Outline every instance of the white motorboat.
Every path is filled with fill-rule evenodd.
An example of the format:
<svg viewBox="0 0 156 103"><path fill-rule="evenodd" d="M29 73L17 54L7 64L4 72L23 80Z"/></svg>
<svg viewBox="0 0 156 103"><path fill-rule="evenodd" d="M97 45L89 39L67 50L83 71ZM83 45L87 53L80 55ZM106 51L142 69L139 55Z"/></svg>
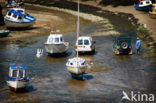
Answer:
<svg viewBox="0 0 156 103"><path fill-rule="evenodd" d="M84 58L80 58L78 52L79 51L76 51L77 55L76 57L69 59L68 60L66 64L67 68L67 69L71 74L72 78L75 77L79 77L77 78L81 77L79 78L83 79L83 75L85 72L88 66L88 64L87 64L85 59ZM79 0L78 1L78 14L77 29L77 40L79 36Z"/></svg>
<svg viewBox="0 0 156 103"><path fill-rule="evenodd" d="M145 11L150 11L152 8L152 1L150 0L141 0L140 2L134 5L134 6L136 10Z"/></svg>
<svg viewBox="0 0 156 103"><path fill-rule="evenodd" d="M25 9L21 8L11 8L13 9L9 9L9 10L4 18L5 23L7 27L21 28L28 27L32 26L34 23L36 19L35 17L31 16L30 15L25 13Z"/></svg>
<svg viewBox="0 0 156 103"><path fill-rule="evenodd" d="M0 30L0 37L7 37L9 35L10 31L8 30Z"/></svg>
<svg viewBox="0 0 156 103"><path fill-rule="evenodd" d="M29 83L29 76L27 76L26 71L27 67L21 66L10 66L9 71L9 75L7 80L7 84L10 88L12 90L16 92L25 90L26 86L27 87Z"/></svg>
<svg viewBox="0 0 156 103"><path fill-rule="evenodd" d="M68 50L69 46L69 43L64 41L63 36L63 34L61 34L57 31L58 32L54 31L51 31L51 32L48 38L46 43L45 44L45 48L47 53L51 55L56 54L64 53Z"/></svg>

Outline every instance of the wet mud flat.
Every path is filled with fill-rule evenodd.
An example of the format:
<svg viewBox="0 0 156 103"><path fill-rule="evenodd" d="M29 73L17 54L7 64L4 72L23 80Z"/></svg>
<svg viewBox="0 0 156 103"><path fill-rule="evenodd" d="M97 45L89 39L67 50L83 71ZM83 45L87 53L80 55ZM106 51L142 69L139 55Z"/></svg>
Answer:
<svg viewBox="0 0 156 103"><path fill-rule="evenodd" d="M127 55L115 56L112 52L113 39L118 35L111 33L111 28L105 28L107 22L96 23L86 20L81 19L81 35L91 35L96 42L96 53L93 55L81 55L81 57L84 57L87 61L89 65L87 72L84 76L84 81L72 79L71 80L70 75L66 69L65 65L68 59L75 56L74 48L75 40L76 42L76 17L71 15L70 18L71 25L74 21L75 23L67 28L75 28L75 30L71 31L70 30L65 32L63 31L66 26L65 24L61 27L57 26L65 33L64 37L65 41L70 41L70 48L66 56L60 57L54 57L48 56L45 50L43 45L47 38L49 31L47 34L41 33L41 35L37 35L29 38L24 38L19 40L11 41L1 41L0 46L0 82L0 102L5 103L29 103L39 103L62 102L72 103L75 102L84 103L88 102L92 103L96 102L103 103L120 103L122 95L123 90L129 93L132 91L139 91L143 93L151 93L156 94L155 85L156 85L155 80L156 73L155 68L156 68L154 56L150 58L147 58L149 49L142 47L140 55L135 55L135 44L136 32L135 28L127 20L117 16L111 17L110 21L114 23L111 24L115 27L113 29L117 30L120 34L128 36L132 38L133 50L133 55L129 56ZM29 70L30 79L30 85L27 92L23 93L17 93L11 92L7 86L5 81L8 75L8 66L15 63L21 65L28 66ZM37 59L36 55L35 57L37 48L41 48L44 49L44 53L42 57ZM51 14L48 13L46 14L46 11L39 11L44 13L49 18ZM65 13L61 12L60 15L70 15ZM35 12L37 16L37 11L29 11L35 14ZM45 28L50 25L44 25ZM24 32L15 30L15 32ZM110 31L109 33L106 31Z"/></svg>
<svg viewBox="0 0 156 103"><path fill-rule="evenodd" d="M156 67L144 56L145 54L143 52L139 55L134 54L131 56L124 55L118 56L113 55L112 50L112 37L110 36L105 37L101 36L97 36L93 37L96 42L96 55L81 55L81 57L84 57L87 61L90 67L87 71L88 73L84 75L84 81L72 79L71 80L70 75L66 69L65 64L69 58L76 56L73 50L73 46L70 46L69 55L60 58L48 56L44 51L44 55L40 58L35 57L37 47L38 48L44 48L42 44L46 41L46 37L34 37L30 39L22 39L23 43L16 43L12 44L8 43L1 44L1 50L0 54L3 55L2 60L6 62L1 62L1 80L0 99L2 103L12 103L16 102L18 103L25 102L35 103L64 102L70 103L77 102L97 102L112 103L114 102L119 103L122 96L122 92L123 90L127 92L134 91L140 91L144 93L155 93L155 89L152 87L156 84L153 80L155 77L154 71L151 70ZM5 82L8 72L8 65L15 63L16 59L17 59L17 64L25 65L29 67L29 74L31 78L30 85L27 92L23 93L15 93L10 91ZM70 41L70 44L74 44L76 38L74 33L69 34L65 35L65 40ZM20 57L16 57L19 52L23 53ZM28 45L22 46L24 42L27 42Z"/></svg>

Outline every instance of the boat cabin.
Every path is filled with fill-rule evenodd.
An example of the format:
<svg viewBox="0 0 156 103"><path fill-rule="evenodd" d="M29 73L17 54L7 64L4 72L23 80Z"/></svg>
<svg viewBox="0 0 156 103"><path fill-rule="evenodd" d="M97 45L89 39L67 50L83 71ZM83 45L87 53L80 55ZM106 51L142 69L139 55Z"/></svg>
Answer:
<svg viewBox="0 0 156 103"><path fill-rule="evenodd" d="M142 0L141 2L140 0L139 7L150 5L152 5L152 4L151 0Z"/></svg>
<svg viewBox="0 0 156 103"><path fill-rule="evenodd" d="M25 14L25 9L23 8L11 8L17 12L19 12L23 14Z"/></svg>
<svg viewBox="0 0 156 103"><path fill-rule="evenodd" d="M21 66L10 66L9 71L9 77L13 79L14 79L18 78L23 79L27 78L26 71L27 67Z"/></svg>
<svg viewBox="0 0 156 103"><path fill-rule="evenodd" d="M50 34L49 38L48 36L47 44L63 44L64 43L63 36L62 34Z"/></svg>
<svg viewBox="0 0 156 103"><path fill-rule="evenodd" d="M7 17L17 21L21 21L24 17L24 15L25 11L21 9L22 10L18 10L10 9L7 14Z"/></svg>
<svg viewBox="0 0 156 103"><path fill-rule="evenodd" d="M78 67L76 66L80 67L84 67L88 65L87 64L85 60L85 59L77 57L75 58L69 59L66 65L70 67Z"/></svg>

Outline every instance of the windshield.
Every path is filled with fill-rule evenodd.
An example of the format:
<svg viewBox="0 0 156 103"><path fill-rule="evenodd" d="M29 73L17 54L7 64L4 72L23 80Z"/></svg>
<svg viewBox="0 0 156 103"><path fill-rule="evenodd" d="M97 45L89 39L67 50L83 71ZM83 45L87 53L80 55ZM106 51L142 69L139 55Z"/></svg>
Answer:
<svg viewBox="0 0 156 103"><path fill-rule="evenodd" d="M18 19L21 20L22 18L22 16L19 16Z"/></svg>
<svg viewBox="0 0 156 103"><path fill-rule="evenodd" d="M17 12L19 12L23 13L23 10L17 10Z"/></svg>
<svg viewBox="0 0 156 103"><path fill-rule="evenodd" d="M15 18L18 16L15 14L12 16Z"/></svg>
<svg viewBox="0 0 156 103"><path fill-rule="evenodd" d="M59 38L55 38L55 42L58 43L59 43Z"/></svg>

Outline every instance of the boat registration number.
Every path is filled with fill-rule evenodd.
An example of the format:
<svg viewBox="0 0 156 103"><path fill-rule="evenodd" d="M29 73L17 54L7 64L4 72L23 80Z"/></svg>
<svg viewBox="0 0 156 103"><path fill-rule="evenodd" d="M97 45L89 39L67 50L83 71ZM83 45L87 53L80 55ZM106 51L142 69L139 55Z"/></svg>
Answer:
<svg viewBox="0 0 156 103"><path fill-rule="evenodd" d="M69 67L69 69L76 69L73 67Z"/></svg>

